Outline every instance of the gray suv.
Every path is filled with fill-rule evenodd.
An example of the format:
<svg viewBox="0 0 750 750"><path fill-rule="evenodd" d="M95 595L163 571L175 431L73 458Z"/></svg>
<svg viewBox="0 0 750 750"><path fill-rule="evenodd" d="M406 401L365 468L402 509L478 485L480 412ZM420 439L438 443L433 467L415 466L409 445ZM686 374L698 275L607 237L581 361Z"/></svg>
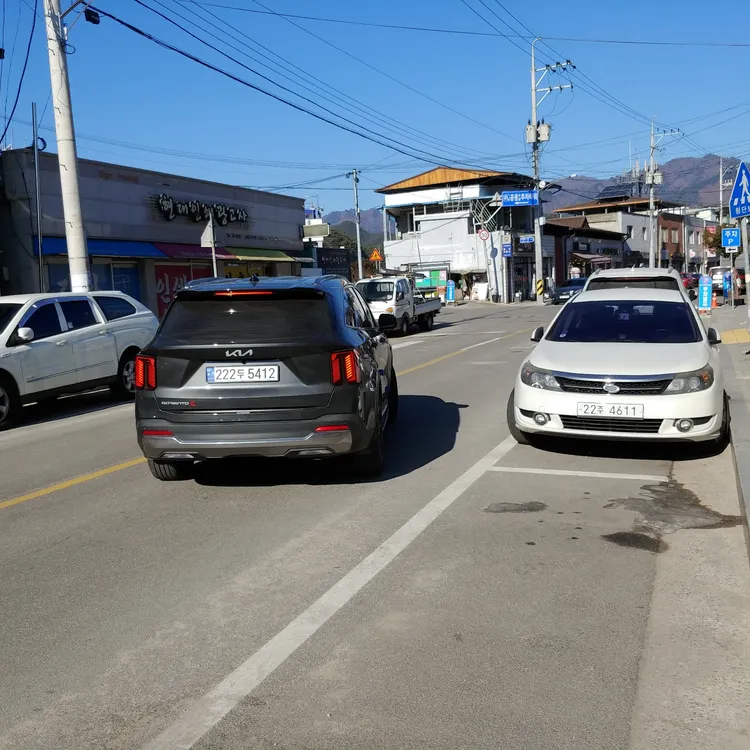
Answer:
<svg viewBox="0 0 750 750"><path fill-rule="evenodd" d="M137 357L135 374L137 439L154 477L165 482L192 478L197 462L228 457L324 457L349 456L361 475L376 477L383 467L383 435L386 424L397 420L398 388L390 343L383 331L396 328L395 316L383 314L377 322L356 287L340 276L324 276L312 278L214 279L194 283L177 294L151 343Z"/></svg>

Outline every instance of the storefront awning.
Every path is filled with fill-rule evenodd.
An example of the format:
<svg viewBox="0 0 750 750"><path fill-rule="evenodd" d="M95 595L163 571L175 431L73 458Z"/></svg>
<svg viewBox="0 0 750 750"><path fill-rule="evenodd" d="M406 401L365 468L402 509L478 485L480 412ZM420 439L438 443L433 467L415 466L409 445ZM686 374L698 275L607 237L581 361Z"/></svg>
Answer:
<svg viewBox="0 0 750 750"><path fill-rule="evenodd" d="M612 263L613 261L612 257L608 256L604 256L597 254L576 253L576 252L571 254L571 257L596 265L597 264Z"/></svg>
<svg viewBox="0 0 750 750"><path fill-rule="evenodd" d="M164 258L165 254L151 243L143 242L96 239L87 239L88 255L95 256L130 258ZM65 238L55 237L43 237L42 243L44 256L67 256L67 246ZM38 239L34 237L34 252L38 255Z"/></svg>
<svg viewBox="0 0 750 750"><path fill-rule="evenodd" d="M199 245L195 245L168 243L154 243L154 246L166 256L171 258L190 259L211 259L212 255L211 248L203 247ZM222 260L235 260L235 255L227 248L216 248L215 254L217 259Z"/></svg>
<svg viewBox="0 0 750 750"><path fill-rule="evenodd" d="M263 262L304 262L303 259L294 258L281 251L275 250L247 248L233 247L228 247L224 249L240 260Z"/></svg>

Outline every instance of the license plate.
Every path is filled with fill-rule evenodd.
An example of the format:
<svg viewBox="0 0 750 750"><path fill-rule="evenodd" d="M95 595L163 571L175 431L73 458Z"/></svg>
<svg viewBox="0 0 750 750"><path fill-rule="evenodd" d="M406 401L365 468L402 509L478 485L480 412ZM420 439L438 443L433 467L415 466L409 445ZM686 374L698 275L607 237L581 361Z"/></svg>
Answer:
<svg viewBox="0 0 750 750"><path fill-rule="evenodd" d="M210 366L206 367L206 383L247 383L278 382L280 377L278 365L244 365L242 366Z"/></svg>
<svg viewBox="0 0 750 750"><path fill-rule="evenodd" d="M577 415L584 417L590 416L593 417L618 418L643 419L644 415L644 406L637 404L607 403L586 402L582 403L579 402L577 406Z"/></svg>

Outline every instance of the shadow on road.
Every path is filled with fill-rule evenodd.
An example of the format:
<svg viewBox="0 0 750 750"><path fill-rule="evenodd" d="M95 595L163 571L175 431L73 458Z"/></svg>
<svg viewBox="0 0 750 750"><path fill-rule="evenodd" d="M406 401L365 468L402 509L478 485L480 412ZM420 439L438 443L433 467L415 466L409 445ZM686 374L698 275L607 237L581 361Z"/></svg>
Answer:
<svg viewBox="0 0 750 750"><path fill-rule="evenodd" d="M365 481L383 481L408 474L436 460L453 449L460 424L460 412L466 405L446 402L437 397L421 395L401 395L399 401L398 423L387 429L385 443L385 469L379 480L362 480L352 473L345 458L315 460L299 459L231 459L207 463L199 467L196 480L199 484L207 486L249 487L291 485L359 484Z"/></svg>

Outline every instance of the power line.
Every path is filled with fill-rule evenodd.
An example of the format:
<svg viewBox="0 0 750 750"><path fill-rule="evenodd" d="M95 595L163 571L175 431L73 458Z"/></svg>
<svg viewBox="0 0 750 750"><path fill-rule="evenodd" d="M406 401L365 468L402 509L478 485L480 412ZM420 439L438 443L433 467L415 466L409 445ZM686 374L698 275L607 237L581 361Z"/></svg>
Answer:
<svg viewBox="0 0 750 750"><path fill-rule="evenodd" d="M534 36L518 35L508 35L496 32L492 32L393 24L360 21L253 9L211 2L199 2L201 6L260 15L274 15L292 19L353 26L387 29L397 31L411 31L452 35L480 37L504 37L513 36L518 39L533 40ZM545 40L578 43L630 45L657 46L677 47L744 48L750 47L750 43L691 41L678 42L674 41L581 37L558 37L545 35Z"/></svg>
<svg viewBox="0 0 750 750"><path fill-rule="evenodd" d="M37 19L36 9L34 10L31 29L29 36L23 65L15 97L12 108L4 129L0 138L0 144L4 143L5 137L12 122L19 102L21 92L25 78L30 55L31 47L35 31Z"/></svg>

